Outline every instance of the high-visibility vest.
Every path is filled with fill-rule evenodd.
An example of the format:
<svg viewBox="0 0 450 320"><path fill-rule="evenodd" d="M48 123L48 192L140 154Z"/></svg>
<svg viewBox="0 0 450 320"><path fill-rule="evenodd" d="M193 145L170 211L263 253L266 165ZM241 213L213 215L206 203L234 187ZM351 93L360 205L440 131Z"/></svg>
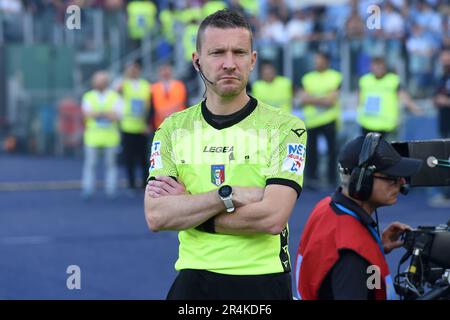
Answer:
<svg viewBox="0 0 450 320"><path fill-rule="evenodd" d="M193 22L195 20L199 21L202 20L202 8L200 7L190 7L179 11L178 12L177 16L178 20L186 25Z"/></svg>
<svg viewBox="0 0 450 320"><path fill-rule="evenodd" d="M141 39L145 37L155 25L157 9L154 3L150 1L132 1L127 5L128 25L128 32L131 39Z"/></svg>
<svg viewBox="0 0 450 320"><path fill-rule="evenodd" d="M154 125L155 129L159 128L164 119L173 113L179 111L186 109L186 97L187 99L186 88L182 81L177 80L173 80L169 82L167 89L163 82L158 82L152 85L151 92L152 90L152 96L154 116Z"/></svg>
<svg viewBox="0 0 450 320"><path fill-rule="evenodd" d="M160 12L159 17L161 23L161 27L162 33L165 38L169 43L174 44L176 40L174 29L175 20L176 16L175 12L172 11L168 9L165 9Z"/></svg>
<svg viewBox="0 0 450 320"><path fill-rule="evenodd" d="M339 252L343 249L351 250L367 261L370 265L375 267L379 270L380 282L380 287L373 289L375 300L395 299L396 297L387 262L379 245L366 227L354 217L349 215L336 213L330 197L326 197L319 202L311 213L305 226L297 253L295 273L299 297L306 300L318 300L321 286L328 273L339 259Z"/></svg>
<svg viewBox="0 0 450 320"><path fill-rule="evenodd" d="M186 25L184 29L183 39L184 51L184 56L186 61L191 61L192 57L192 53L196 51L196 45L197 33L199 28L199 24L191 24L193 23Z"/></svg>
<svg viewBox="0 0 450 320"><path fill-rule="evenodd" d="M215 0L213 1L208 1L203 5L202 9L202 13L204 18L220 10L227 8L227 4L224 2L219 0Z"/></svg>
<svg viewBox="0 0 450 320"><path fill-rule="evenodd" d="M252 0L239 0L240 4L244 9L246 12L254 16L258 16L259 12L259 5L258 1Z"/></svg>
<svg viewBox="0 0 450 320"><path fill-rule="evenodd" d="M149 89L149 82L143 79L141 79L134 83L129 80L125 80L122 87L122 92L124 103L123 115L120 123L122 131L128 133L144 133L147 127L146 118L148 112L151 93Z"/></svg>
<svg viewBox="0 0 450 320"><path fill-rule="evenodd" d="M259 100L272 106L281 108L288 112L292 112L292 83L290 79L286 77L280 76L276 76L272 82L267 82L263 80L259 80L254 82L252 86L252 95Z"/></svg>
<svg viewBox="0 0 450 320"><path fill-rule="evenodd" d="M302 83L304 90L309 94L316 97L323 97L334 91L338 90L342 80L342 76L340 72L330 69L328 69L322 72L314 71L310 72L303 76ZM339 121L340 115L340 105L338 100L333 106L328 107L324 107L307 104L303 106L304 110L305 124L307 128L314 128L328 124L334 121Z"/></svg>
<svg viewBox="0 0 450 320"><path fill-rule="evenodd" d="M373 131L382 131L389 132L394 130L397 128L399 120L399 111L398 90L400 83L400 79L396 74L388 73L378 80L374 74L370 73L361 77L359 82L360 98L361 103L358 107L357 114L358 123L364 128Z"/></svg>
<svg viewBox="0 0 450 320"><path fill-rule="evenodd" d="M85 121L86 126L84 134L84 142L87 146L94 147L114 147L120 144L120 137L118 121L112 121L108 119L96 119L89 116ZM121 99L118 93L114 91L107 91L103 101L100 101L98 91L93 90L84 94L83 99L85 101L89 104L94 112L104 112L113 111L115 105Z"/></svg>

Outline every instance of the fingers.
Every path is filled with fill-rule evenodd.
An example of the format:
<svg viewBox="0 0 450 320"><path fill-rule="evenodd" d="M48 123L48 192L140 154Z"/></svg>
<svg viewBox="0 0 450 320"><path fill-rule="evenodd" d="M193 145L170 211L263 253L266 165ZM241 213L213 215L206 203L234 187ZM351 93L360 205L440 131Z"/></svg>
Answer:
<svg viewBox="0 0 450 320"><path fill-rule="evenodd" d="M156 180L164 182L171 186L172 188L176 188L179 187L180 184L174 179L170 177L164 176L158 176L157 175Z"/></svg>
<svg viewBox="0 0 450 320"><path fill-rule="evenodd" d="M174 188L170 185L164 181L152 180L147 184L151 187L155 187L161 189L162 189L168 193L169 194L175 194L175 188Z"/></svg>

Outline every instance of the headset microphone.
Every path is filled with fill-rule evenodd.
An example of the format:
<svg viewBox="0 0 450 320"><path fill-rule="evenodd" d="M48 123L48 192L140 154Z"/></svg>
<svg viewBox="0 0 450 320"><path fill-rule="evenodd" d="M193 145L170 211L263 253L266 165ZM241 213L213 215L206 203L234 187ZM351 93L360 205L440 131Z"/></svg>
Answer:
<svg viewBox="0 0 450 320"><path fill-rule="evenodd" d="M202 79L210 84L214 84L214 82L213 82L206 78L206 77L202 71L199 63L199 59L198 58L195 62L198 68L197 72L198 71L199 72Z"/></svg>
<svg viewBox="0 0 450 320"><path fill-rule="evenodd" d="M407 195L409 192L411 188L412 187L408 184L404 184L400 186L400 193L404 195Z"/></svg>

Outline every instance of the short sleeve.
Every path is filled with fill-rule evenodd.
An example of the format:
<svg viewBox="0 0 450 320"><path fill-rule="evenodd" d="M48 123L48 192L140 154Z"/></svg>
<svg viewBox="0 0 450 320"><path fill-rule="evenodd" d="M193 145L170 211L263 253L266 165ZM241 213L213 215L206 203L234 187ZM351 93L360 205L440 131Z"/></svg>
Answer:
<svg viewBox="0 0 450 320"><path fill-rule="evenodd" d="M272 136L271 142L272 148L268 174L266 177L266 185L273 184L279 184L291 187L297 192L297 197L301 193L303 181L303 174L305 166L306 154L306 149L307 135L305 127L301 120L296 119L287 122L281 125L279 132Z"/></svg>
<svg viewBox="0 0 450 320"><path fill-rule="evenodd" d="M151 149L151 153L149 167L149 176L147 180L153 180L157 176L168 176L176 178L178 176L171 140L171 135L169 121L165 120L161 126L155 133L152 144Z"/></svg>

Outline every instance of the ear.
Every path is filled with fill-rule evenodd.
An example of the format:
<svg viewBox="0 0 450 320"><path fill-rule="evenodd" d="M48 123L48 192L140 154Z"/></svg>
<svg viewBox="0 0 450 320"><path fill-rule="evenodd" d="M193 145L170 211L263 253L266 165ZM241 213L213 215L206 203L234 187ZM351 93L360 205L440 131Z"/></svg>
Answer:
<svg viewBox="0 0 450 320"><path fill-rule="evenodd" d="M199 71L199 56L197 52L193 52L192 55L192 63L196 71Z"/></svg>

